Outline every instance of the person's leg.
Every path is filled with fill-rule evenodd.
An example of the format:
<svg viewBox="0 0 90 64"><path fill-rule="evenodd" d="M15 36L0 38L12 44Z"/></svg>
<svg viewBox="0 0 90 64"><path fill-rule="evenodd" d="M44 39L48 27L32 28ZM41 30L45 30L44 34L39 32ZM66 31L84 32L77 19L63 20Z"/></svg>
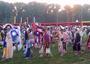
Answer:
<svg viewBox="0 0 90 64"><path fill-rule="evenodd" d="M73 43L73 51L76 56L77 54L77 47L76 43Z"/></svg>
<svg viewBox="0 0 90 64"><path fill-rule="evenodd" d="M51 53L51 48L49 48L49 55L52 56L53 56L52 51Z"/></svg>
<svg viewBox="0 0 90 64"><path fill-rule="evenodd" d="M43 57L44 51L44 50L43 46L42 46L39 51L40 57Z"/></svg>
<svg viewBox="0 0 90 64"><path fill-rule="evenodd" d="M30 58L31 60L32 54L30 48L28 48L25 56L28 60Z"/></svg>
<svg viewBox="0 0 90 64"><path fill-rule="evenodd" d="M78 52L78 56L81 52L81 46L79 42L78 47L78 51L77 49Z"/></svg>
<svg viewBox="0 0 90 64"><path fill-rule="evenodd" d="M29 57L31 60L32 56L31 48L29 48L30 52L28 53L30 54Z"/></svg>

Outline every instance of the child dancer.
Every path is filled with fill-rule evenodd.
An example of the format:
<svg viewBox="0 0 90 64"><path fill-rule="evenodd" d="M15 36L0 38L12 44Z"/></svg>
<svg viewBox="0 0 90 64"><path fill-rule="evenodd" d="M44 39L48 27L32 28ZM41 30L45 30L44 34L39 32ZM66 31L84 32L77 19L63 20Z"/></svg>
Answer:
<svg viewBox="0 0 90 64"><path fill-rule="evenodd" d="M29 34L29 30L25 31L25 44L24 42L25 49L24 47L25 50L24 51L25 59L31 59L31 51L30 47Z"/></svg>

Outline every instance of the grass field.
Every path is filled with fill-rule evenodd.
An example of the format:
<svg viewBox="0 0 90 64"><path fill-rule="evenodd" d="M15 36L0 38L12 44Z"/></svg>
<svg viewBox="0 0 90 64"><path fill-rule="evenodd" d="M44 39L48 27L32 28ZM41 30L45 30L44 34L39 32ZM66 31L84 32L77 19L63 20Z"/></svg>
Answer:
<svg viewBox="0 0 90 64"><path fill-rule="evenodd" d="M22 51L16 52L14 52L14 56L13 59L11 59L4 61L0 61L0 64L90 64L90 52L86 52L79 55L78 56L74 55L74 54L71 47L69 47L69 51L66 55L61 57L58 53L57 46L56 45L51 47L52 51L53 57L44 57L40 58L39 55L38 50L36 49L33 50L33 58L30 60L24 59L23 56L23 52Z"/></svg>

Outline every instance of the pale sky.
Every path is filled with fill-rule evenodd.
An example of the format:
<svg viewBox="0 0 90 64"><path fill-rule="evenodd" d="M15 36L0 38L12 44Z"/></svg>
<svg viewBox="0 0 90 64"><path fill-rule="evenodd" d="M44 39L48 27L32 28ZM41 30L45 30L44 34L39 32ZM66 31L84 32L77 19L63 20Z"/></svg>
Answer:
<svg viewBox="0 0 90 64"><path fill-rule="evenodd" d="M81 4L81 5L86 4L90 4L90 0L0 0L1 1L9 2L10 3L21 2L28 3L33 1L37 2L46 3L53 3L63 5L61 6L68 5Z"/></svg>

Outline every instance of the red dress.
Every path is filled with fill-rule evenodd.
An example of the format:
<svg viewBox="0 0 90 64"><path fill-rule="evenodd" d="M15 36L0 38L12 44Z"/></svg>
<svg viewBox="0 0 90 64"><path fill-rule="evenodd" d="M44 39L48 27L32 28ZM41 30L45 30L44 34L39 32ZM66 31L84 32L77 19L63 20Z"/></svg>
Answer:
<svg viewBox="0 0 90 64"><path fill-rule="evenodd" d="M50 42L49 36L48 33L45 33L43 37L44 41L43 39L44 43L43 41L44 46L44 50L46 53L46 48L49 48Z"/></svg>

